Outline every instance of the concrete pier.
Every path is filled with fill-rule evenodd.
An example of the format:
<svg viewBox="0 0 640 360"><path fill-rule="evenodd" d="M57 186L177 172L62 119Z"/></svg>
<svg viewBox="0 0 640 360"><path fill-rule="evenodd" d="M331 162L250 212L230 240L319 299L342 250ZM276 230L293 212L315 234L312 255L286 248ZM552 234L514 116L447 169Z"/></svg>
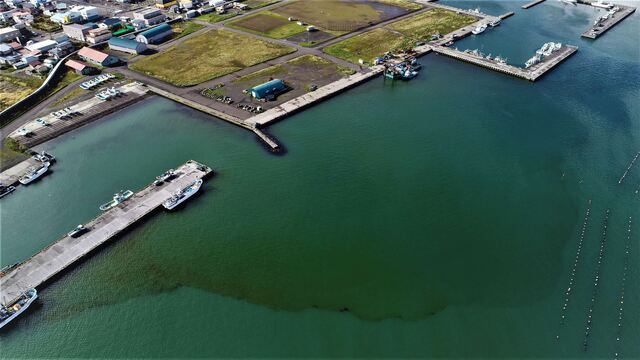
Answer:
<svg viewBox="0 0 640 360"><path fill-rule="evenodd" d="M319 101L324 100L330 97L381 74L384 70L384 66L378 65L370 68L368 72L359 72L348 77L341 79L298 97L250 118L245 121L250 125L256 127L260 127L265 126L293 113L305 108Z"/></svg>
<svg viewBox="0 0 640 360"><path fill-rule="evenodd" d="M0 304L9 304L16 300L22 292L29 288L36 288L77 261L122 232L130 226L155 210L176 191L187 186L197 179L204 178L212 172L211 168L191 160L176 169L178 176L169 182L158 186L151 184L139 191L126 201L107 211L106 211L84 225L91 230L76 238L65 236L17 266L0 278ZM180 206L188 206L188 202L193 200L193 198ZM96 209L100 204L96 204Z"/></svg>
<svg viewBox="0 0 640 360"><path fill-rule="evenodd" d="M522 9L528 9L545 1L547 0L536 0L534 1L521 6Z"/></svg>
<svg viewBox="0 0 640 360"><path fill-rule="evenodd" d="M577 51L577 47L569 45L564 45L561 49L539 63L527 69L522 68L507 64L499 64L491 60L444 46L432 46L433 51L445 55L499 72L507 74L531 81L535 81Z"/></svg>
<svg viewBox="0 0 640 360"><path fill-rule="evenodd" d="M0 183L6 186L19 184L18 182L19 178L26 174L30 168L35 167L41 164L39 161L32 158L29 158L0 173Z"/></svg>
<svg viewBox="0 0 640 360"><path fill-rule="evenodd" d="M586 38L595 39L600 36L636 11L635 7L626 6L622 5L615 5L621 9L613 15L598 24L593 26L582 34L581 36ZM583 4L587 4L587 2L583 2Z"/></svg>

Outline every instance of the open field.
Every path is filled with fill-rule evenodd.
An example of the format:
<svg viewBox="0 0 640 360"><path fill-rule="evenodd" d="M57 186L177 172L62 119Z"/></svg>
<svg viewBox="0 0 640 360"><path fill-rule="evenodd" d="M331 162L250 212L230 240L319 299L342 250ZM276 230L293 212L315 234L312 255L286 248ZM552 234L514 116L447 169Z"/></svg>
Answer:
<svg viewBox="0 0 640 360"><path fill-rule="evenodd" d="M367 62L371 62L377 57L388 51L394 51L413 47L417 41L428 41L433 34L446 34L477 21L476 17L436 8L390 24L383 27L366 32L325 48L324 51L337 57L356 63L361 59Z"/></svg>
<svg viewBox="0 0 640 360"><path fill-rule="evenodd" d="M438 33L442 35L449 33L455 30L466 26L476 21L475 17L464 14L457 14L453 12L437 8L415 15L403 20L398 21L388 25L387 28L398 31L404 35L411 38L415 41L429 39L431 35Z"/></svg>
<svg viewBox="0 0 640 360"><path fill-rule="evenodd" d="M218 77L295 51L294 48L264 41L224 30L210 30L206 32L193 37L160 53L146 57L130 65L131 69L170 83L177 86L189 86L198 84Z"/></svg>
<svg viewBox="0 0 640 360"><path fill-rule="evenodd" d="M19 144L15 140L9 138L1 140L2 144L0 147L0 171L3 171L15 165L29 157L21 151Z"/></svg>
<svg viewBox="0 0 640 360"><path fill-rule="evenodd" d="M13 75L2 73L0 76L0 111L5 109L30 94L41 85L42 79L30 76L17 74Z"/></svg>
<svg viewBox="0 0 640 360"><path fill-rule="evenodd" d="M50 20L49 18L42 16L38 16L34 17L34 20L31 26L33 28L47 32L53 32L62 29L62 26L59 24Z"/></svg>
<svg viewBox="0 0 640 360"><path fill-rule="evenodd" d="M375 58L388 51L392 51L412 46L413 42L409 41L402 34L383 28L378 28L373 30L366 32L325 48L324 51L331 55L356 63L361 59L367 62L372 62Z"/></svg>
<svg viewBox="0 0 640 360"><path fill-rule="evenodd" d="M183 21L172 24L171 26L174 32L172 39L176 39L188 35L201 29L205 26L191 21Z"/></svg>
<svg viewBox="0 0 640 360"><path fill-rule="evenodd" d="M287 17L278 14L270 11L262 11L256 14L247 16L240 19L227 22L226 25L235 28L255 33L277 39L286 38L299 33L306 31L306 26L301 26L293 21L288 21Z"/></svg>
<svg viewBox="0 0 640 360"><path fill-rule="evenodd" d="M215 12L213 12L206 14L201 15L195 18L196 20L207 21L211 23L214 23L229 19L239 14L235 11L231 11L224 14L218 14Z"/></svg>
<svg viewBox="0 0 640 360"><path fill-rule="evenodd" d="M292 17L324 29L332 31L349 32L407 13L409 9L405 7L397 6L393 4L387 3L368 1L351 1L329 0L320 1L308 0L300 0L283 5L272 10L272 11L285 17Z"/></svg>
<svg viewBox="0 0 640 360"><path fill-rule="evenodd" d="M324 58L313 55L304 55L290 60L235 79L220 88L210 91L212 95L231 97L235 102L241 104L256 103L265 108L269 108L299 96L312 90L312 86L319 87L354 73L351 69L338 65ZM282 79L290 86L291 90L278 96L277 101L265 102L259 102L251 98L251 96L242 92L244 90L266 82L274 78Z"/></svg>

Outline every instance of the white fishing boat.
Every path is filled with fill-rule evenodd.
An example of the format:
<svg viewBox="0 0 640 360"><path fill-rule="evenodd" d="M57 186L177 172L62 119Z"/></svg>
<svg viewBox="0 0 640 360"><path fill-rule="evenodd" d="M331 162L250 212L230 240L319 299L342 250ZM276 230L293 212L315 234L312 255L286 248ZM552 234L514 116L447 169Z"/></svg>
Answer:
<svg viewBox="0 0 640 360"><path fill-rule="evenodd" d="M23 176L19 179L19 182L24 185L30 184L32 182L36 180L46 173L51 163L47 162L43 162L40 166L33 168L32 168Z"/></svg>
<svg viewBox="0 0 640 360"><path fill-rule="evenodd" d="M133 192L131 190L127 190L125 191L120 191L114 194L112 200L100 206L99 208L101 211L105 211L110 209L114 207L128 199L132 196L133 196Z"/></svg>
<svg viewBox="0 0 640 360"><path fill-rule="evenodd" d="M22 294L16 301L11 304L7 306L0 304L0 329L7 325L14 319L27 309L37 298L37 292L35 288L31 288Z"/></svg>
<svg viewBox="0 0 640 360"><path fill-rule="evenodd" d="M171 197L164 202L163 201L163 205L166 209L171 210L176 207L199 191L203 182L203 179L197 179L192 183L184 188L179 190Z"/></svg>
<svg viewBox="0 0 640 360"><path fill-rule="evenodd" d="M478 26L472 30L472 34L477 35L482 33L487 29L487 25L483 24L483 25Z"/></svg>

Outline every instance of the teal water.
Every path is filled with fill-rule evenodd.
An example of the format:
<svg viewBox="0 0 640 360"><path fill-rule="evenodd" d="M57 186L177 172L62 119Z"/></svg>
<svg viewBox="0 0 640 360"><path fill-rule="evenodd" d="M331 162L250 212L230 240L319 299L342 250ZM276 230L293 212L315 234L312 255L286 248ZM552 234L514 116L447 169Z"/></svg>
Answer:
<svg viewBox="0 0 640 360"><path fill-rule="evenodd" d="M540 82L528 83L436 55L423 57L424 73L409 83L392 83L377 79L272 126L269 131L288 147L285 156L269 155L250 133L158 97L149 99L42 146L60 159L49 176L2 199L0 260L3 265L26 259L76 225L93 217L114 191L125 188L139 189L165 170L193 158L216 170L200 195L178 212L159 212L44 287L38 304L0 336L0 353L3 358L93 357L542 357L627 358L640 358L639 228L632 228L630 261L621 331L617 333L618 309L628 218L640 219L640 167L634 167L621 185L617 181L640 148L640 50L634 40L640 27L637 13L593 43L579 38L593 12L549 1L528 11L519 10L520 2L450 2L464 8L479 6L488 13L518 12L498 28L457 43L459 48L478 48L507 56L513 62L523 61L546 40L579 45L581 50ZM586 353L583 342L605 210L611 209L606 248ZM560 325L561 312L588 200L593 202L564 324Z"/></svg>

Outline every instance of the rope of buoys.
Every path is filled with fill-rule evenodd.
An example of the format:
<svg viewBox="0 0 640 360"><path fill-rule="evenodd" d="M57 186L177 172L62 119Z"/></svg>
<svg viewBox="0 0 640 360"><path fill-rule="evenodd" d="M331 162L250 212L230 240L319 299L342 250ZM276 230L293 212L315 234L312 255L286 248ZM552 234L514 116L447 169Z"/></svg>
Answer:
<svg viewBox="0 0 640 360"><path fill-rule="evenodd" d="M603 228L602 237L600 244L596 267L594 274L594 285L591 299L588 311L586 324L583 345L584 351L587 351L589 337L591 332L593 311L594 309L597 297L599 284L600 280L600 272L604 256L604 252L607 238L607 231L608 221L610 213L610 209L607 209L604 220L603 224Z"/></svg>
<svg viewBox="0 0 640 360"><path fill-rule="evenodd" d="M625 246L624 263L622 275L620 283L620 293L618 299L617 305L618 309L618 315L616 333L616 349L619 348L622 335L622 322L623 318L625 286L628 274L631 242L631 233L632 217L629 218L626 241L625 242ZM620 354L617 349L614 355L614 359L617 360Z"/></svg>
<svg viewBox="0 0 640 360"><path fill-rule="evenodd" d="M580 233L578 239L576 252L573 264L570 271L569 282L564 294L564 302L561 311L560 328L564 325L566 316L566 312L568 308L569 302L571 295L571 291L574 284L575 280L576 273L580 258L582 250L583 242L590 214L591 208L591 200L589 200L588 203ZM559 339L559 335L560 334L556 335L556 339Z"/></svg>
<svg viewBox="0 0 640 360"><path fill-rule="evenodd" d="M619 184L621 184L628 173L633 166L636 161L640 156L640 152L639 151L631 161L625 172L623 174L619 180Z"/></svg>

